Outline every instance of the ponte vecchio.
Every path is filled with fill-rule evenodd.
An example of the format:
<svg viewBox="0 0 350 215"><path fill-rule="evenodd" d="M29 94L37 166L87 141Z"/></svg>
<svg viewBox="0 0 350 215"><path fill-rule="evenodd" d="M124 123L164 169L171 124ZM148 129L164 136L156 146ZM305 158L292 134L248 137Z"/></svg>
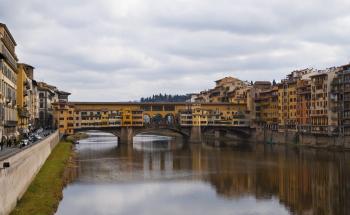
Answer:
<svg viewBox="0 0 350 215"><path fill-rule="evenodd" d="M178 103L169 103L165 102L153 103L123 102L71 102L67 103L58 103L54 105L55 113L55 121L61 132L65 134L72 134L77 131L82 130L96 129L101 130L108 130L120 137L122 142L131 142L134 135L141 132L150 131L157 131L167 129L179 133L193 141L200 141L202 133L210 131L213 132L235 132L242 136L248 135L250 127L249 113L246 109L244 105L228 103L190 103L186 102Z"/></svg>

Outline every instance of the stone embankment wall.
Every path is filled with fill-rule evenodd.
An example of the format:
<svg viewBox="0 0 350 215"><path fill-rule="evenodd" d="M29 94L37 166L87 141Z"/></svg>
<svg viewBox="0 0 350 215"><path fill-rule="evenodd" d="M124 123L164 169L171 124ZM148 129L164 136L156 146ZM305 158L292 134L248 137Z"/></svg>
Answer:
<svg viewBox="0 0 350 215"><path fill-rule="evenodd" d="M40 142L29 147L17 153L10 157L0 161L0 167L2 168L4 162L10 162L10 168L0 169L0 215L5 215L9 214L16 205L17 201L21 198L40 169L52 151L59 141L59 132L57 131L44 139Z"/></svg>
<svg viewBox="0 0 350 215"><path fill-rule="evenodd" d="M292 131L274 131L266 129L257 129L252 136L252 140L259 142L275 143L280 144L296 144L322 148L329 147L350 148L350 136L330 136L326 135L314 134L299 133Z"/></svg>

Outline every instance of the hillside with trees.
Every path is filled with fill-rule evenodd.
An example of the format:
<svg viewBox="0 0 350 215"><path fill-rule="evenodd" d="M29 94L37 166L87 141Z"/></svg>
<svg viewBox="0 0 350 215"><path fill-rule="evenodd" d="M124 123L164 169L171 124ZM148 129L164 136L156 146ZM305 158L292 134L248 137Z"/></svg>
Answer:
<svg viewBox="0 0 350 215"><path fill-rule="evenodd" d="M143 96L140 100L140 102L185 102L185 101L190 99L190 96L188 95L170 95L164 94L164 95L160 93L161 94L155 95L153 95L149 97L143 98Z"/></svg>

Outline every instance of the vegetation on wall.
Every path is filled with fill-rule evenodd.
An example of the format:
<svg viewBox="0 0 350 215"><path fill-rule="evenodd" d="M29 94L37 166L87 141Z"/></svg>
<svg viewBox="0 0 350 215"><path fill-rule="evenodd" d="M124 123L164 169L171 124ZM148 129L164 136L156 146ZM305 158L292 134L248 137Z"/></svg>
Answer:
<svg viewBox="0 0 350 215"><path fill-rule="evenodd" d="M71 148L72 146L70 142L61 141L55 148L35 178L22 198L18 203L16 207L12 212L11 215L50 215L54 214L62 197L62 191L64 184L64 172L67 164L71 155Z"/></svg>

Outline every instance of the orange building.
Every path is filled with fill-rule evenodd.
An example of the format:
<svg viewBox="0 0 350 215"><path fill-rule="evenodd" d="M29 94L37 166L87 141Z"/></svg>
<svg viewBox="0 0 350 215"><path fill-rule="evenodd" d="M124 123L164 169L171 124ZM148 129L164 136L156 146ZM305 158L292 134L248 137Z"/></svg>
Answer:
<svg viewBox="0 0 350 215"><path fill-rule="evenodd" d="M310 131L311 127L311 121L310 117L311 109L310 111L311 99L311 85L310 80L298 80L297 83L297 113L296 111L297 117L297 128L301 131L303 132Z"/></svg>

